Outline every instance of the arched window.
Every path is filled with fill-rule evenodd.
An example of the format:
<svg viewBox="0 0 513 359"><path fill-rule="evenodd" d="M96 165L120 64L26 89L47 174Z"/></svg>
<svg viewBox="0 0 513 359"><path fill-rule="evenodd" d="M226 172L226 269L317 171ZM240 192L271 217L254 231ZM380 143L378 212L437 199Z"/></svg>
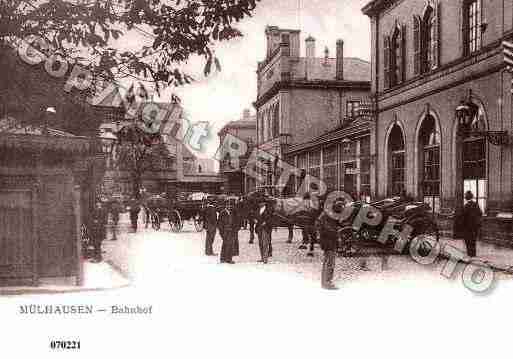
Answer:
<svg viewBox="0 0 513 359"><path fill-rule="evenodd" d="M481 17L481 0L465 0L463 7L463 42L464 56L470 55L481 48L481 36L482 32L481 28L482 24Z"/></svg>
<svg viewBox="0 0 513 359"><path fill-rule="evenodd" d="M429 4L425 9L422 16L414 15L413 22L414 74L417 75L436 69L439 65L440 59L440 40L439 36L440 18L440 6L438 2L434 0L429 0Z"/></svg>
<svg viewBox="0 0 513 359"><path fill-rule="evenodd" d="M420 191L425 203L429 204L437 213L440 208L440 133L437 127L436 121L431 115L427 115L423 120L420 130L419 139L420 168L421 173L419 177L422 181Z"/></svg>
<svg viewBox="0 0 513 359"><path fill-rule="evenodd" d="M485 138L481 136L472 136L465 139L463 143L463 165L464 191L471 191L473 194L483 213L485 213L487 208L487 189L488 185L487 176L487 143ZM473 119L471 126L473 131L486 131L487 128L484 111L480 106Z"/></svg>
<svg viewBox="0 0 513 359"><path fill-rule="evenodd" d="M402 79L402 65L403 59L402 44L402 38L400 28L396 27L391 39L391 43L390 66L390 82L392 87L400 83Z"/></svg>
<svg viewBox="0 0 513 359"><path fill-rule="evenodd" d="M433 9L434 8L428 7L424 15L423 22L423 55L422 53L424 68L424 72L428 71L435 67L435 49L434 45L436 40L436 22L435 24L436 18Z"/></svg>
<svg viewBox="0 0 513 359"><path fill-rule="evenodd" d="M405 171L406 167L405 156L405 145L404 136L401 128L398 124L394 124L392 129L390 132L388 141L389 167L389 176L390 182L389 189L390 195L401 195L405 190Z"/></svg>
<svg viewBox="0 0 513 359"><path fill-rule="evenodd" d="M391 35L392 36L386 35L384 39L384 64L385 88L393 87L401 83L405 80L405 73L404 69L406 52L405 42L406 28L404 25L402 26L397 23L396 24Z"/></svg>

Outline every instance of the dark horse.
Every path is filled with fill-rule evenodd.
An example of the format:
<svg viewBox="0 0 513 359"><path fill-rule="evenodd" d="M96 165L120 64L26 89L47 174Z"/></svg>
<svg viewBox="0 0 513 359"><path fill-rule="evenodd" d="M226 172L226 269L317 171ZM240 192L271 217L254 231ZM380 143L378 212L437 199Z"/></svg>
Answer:
<svg viewBox="0 0 513 359"><path fill-rule="evenodd" d="M250 213L254 214L252 221L257 219L261 203L273 206L274 220L274 227L285 227L289 229L289 234L287 243L291 243L293 235L293 228L295 224L303 230L303 242L299 249L306 249L306 244L309 244L309 256L313 256L314 246L316 239L316 221L322 212L323 208L323 198L298 197L288 198L278 198L267 195L261 192L252 192L243 198L242 202L245 214Z"/></svg>

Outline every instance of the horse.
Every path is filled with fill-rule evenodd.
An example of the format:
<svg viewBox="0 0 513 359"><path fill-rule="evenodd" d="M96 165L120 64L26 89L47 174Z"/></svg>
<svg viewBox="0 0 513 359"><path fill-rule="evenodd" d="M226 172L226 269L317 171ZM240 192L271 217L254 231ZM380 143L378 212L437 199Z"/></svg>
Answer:
<svg viewBox="0 0 513 359"><path fill-rule="evenodd" d="M323 205L324 197L320 197L312 199L307 197L279 198L274 197L258 192L252 192L243 199L244 207L258 214L261 203L265 203L273 206L274 219L273 223L275 227L285 227L289 229L289 237L287 243L292 243L293 230L294 224L303 230L303 242L298 249L306 249L309 243L309 251L308 256L313 256L314 246L316 239L317 228L316 227L316 221L323 211Z"/></svg>

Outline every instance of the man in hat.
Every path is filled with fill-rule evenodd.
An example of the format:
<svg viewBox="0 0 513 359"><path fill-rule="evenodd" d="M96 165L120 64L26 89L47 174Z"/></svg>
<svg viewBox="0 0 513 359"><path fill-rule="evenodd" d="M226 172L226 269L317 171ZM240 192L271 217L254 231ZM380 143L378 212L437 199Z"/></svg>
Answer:
<svg viewBox="0 0 513 359"><path fill-rule="evenodd" d="M94 207L91 220L91 233L93 249L93 262L102 262L102 251L101 246L103 241L106 237L106 227L108 219L108 211L107 209L100 200L97 200Z"/></svg>
<svg viewBox="0 0 513 359"><path fill-rule="evenodd" d="M260 203L260 208L257 219L256 230L258 237L259 247L261 258L259 262L266 264L268 263L268 259L272 254L272 249L271 244L273 224L274 204L271 200L265 200Z"/></svg>
<svg viewBox="0 0 513 359"><path fill-rule="evenodd" d="M334 213L330 213L325 210L318 219L317 224L320 234L320 244L321 248L324 252L321 279L322 288L330 290L334 290L338 289L333 283L336 254L338 246L339 236L338 230L339 228L339 222L334 216L334 214L340 214L343 209L343 201L336 201L331 208Z"/></svg>
<svg viewBox="0 0 513 359"><path fill-rule="evenodd" d="M223 263L234 264L233 259L233 232L235 225L234 209L229 200L225 201L225 207L220 211L218 221L218 228L222 241L222 245L220 257L220 262Z"/></svg>
<svg viewBox="0 0 513 359"><path fill-rule="evenodd" d="M466 202L463 209L461 222L462 226L462 232L467 251L467 255L470 257L476 257L476 240L479 234L481 224L482 212L477 203L473 201L474 195L470 190L465 193L465 198Z"/></svg>
<svg viewBox="0 0 513 359"><path fill-rule="evenodd" d="M212 196L208 196L206 205L203 209L203 214L202 212L203 219L205 226L206 232L205 251L205 255L209 256L213 256L217 255L213 252L213 245L217 229L217 213L216 209L214 205L214 199Z"/></svg>
<svg viewBox="0 0 513 359"><path fill-rule="evenodd" d="M243 221L243 214L242 201L237 198L230 199L233 210L234 224L232 232L233 240L232 238L233 252L233 256L239 256L239 232L242 227Z"/></svg>
<svg viewBox="0 0 513 359"><path fill-rule="evenodd" d="M137 232L138 226L138 220L139 214L141 207L139 202L136 198L132 198L130 202L129 214L133 232Z"/></svg>

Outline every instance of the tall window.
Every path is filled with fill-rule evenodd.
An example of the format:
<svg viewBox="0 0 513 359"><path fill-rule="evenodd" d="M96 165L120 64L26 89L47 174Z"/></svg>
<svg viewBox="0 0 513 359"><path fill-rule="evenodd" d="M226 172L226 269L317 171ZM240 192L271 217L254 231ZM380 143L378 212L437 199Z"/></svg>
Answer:
<svg viewBox="0 0 513 359"><path fill-rule="evenodd" d="M436 69L439 65L440 59L440 40L439 36L440 18L440 5L433 0L430 0L431 5L427 7L422 17L415 15L413 19L414 63L414 74L417 75Z"/></svg>
<svg viewBox="0 0 513 359"><path fill-rule="evenodd" d="M419 145L422 150L422 185L421 190L425 203L429 204L438 213L440 206L440 135L437 128L435 119L431 116L427 116L424 120L420 132Z"/></svg>
<svg viewBox="0 0 513 359"><path fill-rule="evenodd" d="M485 137L471 137L466 139L463 144L463 165L464 187L464 191L471 191L473 194L483 213L485 213L487 208L487 188L488 184L487 177L487 150ZM482 109L480 109L473 120L472 125L473 130L486 131L486 125Z"/></svg>
<svg viewBox="0 0 513 359"><path fill-rule="evenodd" d="M480 49L481 45L481 9L480 0L466 0L464 4L463 15L464 16L463 23L464 54L465 55L469 55L476 51Z"/></svg>
<svg viewBox="0 0 513 359"><path fill-rule="evenodd" d="M348 118L353 119L357 117L359 113L360 103L360 101L356 100L350 100L352 101L347 101L346 106L346 114Z"/></svg>
<svg viewBox="0 0 513 359"><path fill-rule="evenodd" d="M384 64L385 88L393 87L401 83L405 80L404 63L405 65L405 26L400 26L397 23L391 36L385 36L384 43Z"/></svg>
<svg viewBox="0 0 513 359"><path fill-rule="evenodd" d="M278 137L279 135L280 114L280 105L278 101L273 107L272 115L273 119L272 118L273 128L273 138Z"/></svg>
<svg viewBox="0 0 513 359"><path fill-rule="evenodd" d="M388 142L389 162L389 174L390 182L389 191L392 196L401 195L405 190L405 171L406 167L405 156L405 143L402 131L399 125L395 124L390 133Z"/></svg>
<svg viewBox="0 0 513 359"><path fill-rule="evenodd" d="M337 189L338 181L337 153L338 149L337 145L332 145L323 149L323 181L325 182L328 191L333 191Z"/></svg>
<svg viewBox="0 0 513 359"><path fill-rule="evenodd" d="M317 179L320 179L320 175L321 155L320 150L315 150L309 153L309 175Z"/></svg>
<svg viewBox="0 0 513 359"><path fill-rule="evenodd" d="M423 22L423 46L422 57L424 69L423 73L429 71L434 68L435 62L435 46L436 37L435 30L436 32L435 16L434 12L432 8L428 8L425 14Z"/></svg>

